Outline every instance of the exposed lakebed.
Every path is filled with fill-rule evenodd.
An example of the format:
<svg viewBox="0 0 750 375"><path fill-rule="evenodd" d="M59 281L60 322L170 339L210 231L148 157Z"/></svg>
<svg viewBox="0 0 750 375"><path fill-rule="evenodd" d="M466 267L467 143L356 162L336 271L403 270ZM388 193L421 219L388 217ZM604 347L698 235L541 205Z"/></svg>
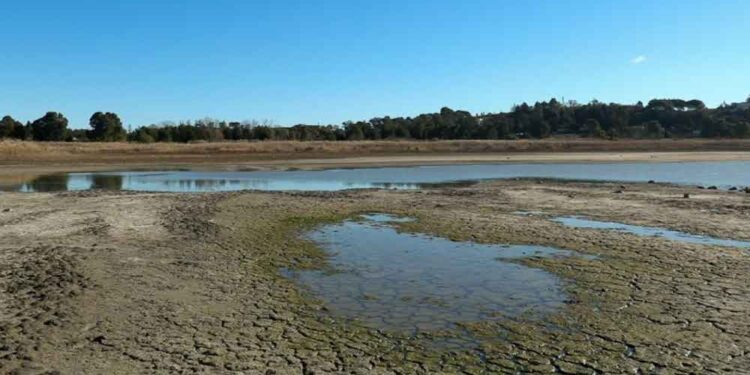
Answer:
<svg viewBox="0 0 750 375"><path fill-rule="evenodd" d="M543 270L522 265L513 260L531 257L558 257L579 256L576 252L548 247L527 245L491 245L468 242L457 242L424 234L400 232L394 225L413 220L378 214L327 225L306 234L306 238L314 242L329 254L327 268L319 270L284 270L283 274L293 279L322 301L332 314L348 320L355 320L373 328L412 333L452 329L459 323L518 316L536 317L556 310L565 302L566 298L561 279Z"/></svg>
<svg viewBox="0 0 750 375"><path fill-rule="evenodd" d="M379 188L414 189L435 184L469 182L496 179L519 178L544 178L582 180L637 182L653 181L679 184L713 186L724 188L750 186L750 161L727 161L723 162L599 163L551 163L485 164L371 168L332 169L308 171L256 171L236 172L214 171L207 172L191 171L160 171L144 172L134 171L45 175L20 184L5 186L4 190L31 192L71 191L96 189L171 192L200 192L244 190L248 189L272 191L332 191L348 189Z"/></svg>

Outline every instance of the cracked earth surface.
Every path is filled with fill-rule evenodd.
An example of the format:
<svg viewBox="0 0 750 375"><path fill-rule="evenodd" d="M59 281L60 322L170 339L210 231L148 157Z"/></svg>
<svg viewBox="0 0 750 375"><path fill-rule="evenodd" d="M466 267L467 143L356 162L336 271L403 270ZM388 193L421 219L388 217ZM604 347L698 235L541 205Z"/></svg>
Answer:
<svg viewBox="0 0 750 375"><path fill-rule="evenodd" d="M611 231L569 228L548 219L558 215L580 215L596 219L662 227L713 236L750 240L750 195L648 184L598 184L546 181L496 181L465 187L447 187L416 191L352 191L332 193L288 193L160 194L95 192L50 194L0 194L0 373L245 373L249 374L378 373L741 373L750 368L750 284L750 260L748 250L677 242ZM314 268L326 263L325 253L298 234L325 222L336 222L364 212L382 212L416 217L416 222L399 224L400 230L426 233L455 240L485 243L536 244L573 250L596 257L524 258L522 264L551 272L563 280L568 302L558 311L540 318L519 317L480 322L461 322L461 333L446 331L411 336L368 328L329 314L324 304L278 273L281 267ZM434 344L469 334L476 343L472 348L447 348ZM537 215L518 215L518 211L541 212Z"/></svg>

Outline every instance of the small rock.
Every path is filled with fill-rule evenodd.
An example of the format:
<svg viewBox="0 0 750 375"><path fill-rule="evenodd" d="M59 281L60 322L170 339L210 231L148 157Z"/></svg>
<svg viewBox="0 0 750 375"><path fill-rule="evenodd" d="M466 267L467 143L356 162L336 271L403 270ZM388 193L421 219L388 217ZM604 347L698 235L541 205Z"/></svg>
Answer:
<svg viewBox="0 0 750 375"><path fill-rule="evenodd" d="M3 212L9 212L13 211L9 208L5 208L4 210L3 208Z"/></svg>
<svg viewBox="0 0 750 375"><path fill-rule="evenodd" d="M622 194L623 192L623 190L615 190L614 193L617 194Z"/></svg>
<svg viewBox="0 0 750 375"><path fill-rule="evenodd" d="M734 187L729 188L729 191L737 191L738 189L739 188L732 186Z"/></svg>
<svg viewBox="0 0 750 375"><path fill-rule="evenodd" d="M701 185L702 186L697 186L698 189L705 189L705 187Z"/></svg>
<svg viewBox="0 0 750 375"><path fill-rule="evenodd" d="M683 198L687 199L690 198L690 194L688 193L684 193Z"/></svg>
<svg viewBox="0 0 750 375"><path fill-rule="evenodd" d="M710 186L706 189L711 190L716 190L718 189L717 186Z"/></svg>
<svg viewBox="0 0 750 375"><path fill-rule="evenodd" d="M750 194L750 187L746 187L744 190L744 192Z"/></svg>

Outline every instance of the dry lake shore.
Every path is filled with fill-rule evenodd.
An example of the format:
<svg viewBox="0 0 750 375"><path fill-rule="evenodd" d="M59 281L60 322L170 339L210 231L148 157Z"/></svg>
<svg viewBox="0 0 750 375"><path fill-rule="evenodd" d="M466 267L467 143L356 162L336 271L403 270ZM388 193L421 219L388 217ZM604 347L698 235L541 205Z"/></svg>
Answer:
<svg viewBox="0 0 750 375"><path fill-rule="evenodd" d="M471 140L443 141L343 141L337 142L315 141L305 142L291 141L236 142L198 143L194 144L80 143L0 142L0 179L9 179L19 175L27 176L60 172L130 170L172 170L179 169L202 170L268 170L398 166L471 163L610 162L711 161L750 160L750 140L681 139L677 140L607 140L572 138L540 140L501 140L493 141Z"/></svg>
<svg viewBox="0 0 750 375"><path fill-rule="evenodd" d="M0 342L0 372L35 373L315 373L657 373L740 373L750 368L750 287L746 281L750 270L748 250L678 242L612 231L568 228L549 219L559 215L582 215L591 218L667 228L718 237L750 240L750 194L654 184L619 184L519 180L410 191L363 190L328 193L294 193L244 192L204 194L164 194L92 191L73 193L0 193ZM434 344L459 333L448 331L417 335L384 331L342 320L328 312L325 305L278 271L283 268L314 268L327 260L321 250L300 236L301 231L368 212L381 212L414 217L417 221L400 225L399 230L480 243L535 244L573 250L590 257L529 257L518 263L548 272L563 280L567 303L554 313L534 318L518 317L462 324L462 332L476 339L470 349L446 349Z"/></svg>

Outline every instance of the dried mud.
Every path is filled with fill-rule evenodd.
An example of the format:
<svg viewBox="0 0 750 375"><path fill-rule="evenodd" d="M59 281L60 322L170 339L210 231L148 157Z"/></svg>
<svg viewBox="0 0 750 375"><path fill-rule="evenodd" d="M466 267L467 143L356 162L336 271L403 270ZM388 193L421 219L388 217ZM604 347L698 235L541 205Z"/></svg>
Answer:
<svg viewBox="0 0 750 375"><path fill-rule="evenodd" d="M285 193L161 194L94 192L54 194L0 193L0 373L245 373L253 374L374 373L740 373L750 368L750 284L750 254L740 249L681 243L611 231L568 228L547 219L555 215L575 215L750 240L750 194L702 190L650 184L598 184L546 181L501 181L417 191L348 191L332 193ZM565 307L542 318L514 318L464 323L462 332L438 332L416 336L373 330L328 314L324 305L278 272L280 267L315 267L325 263L325 253L297 234L318 224L344 219L365 212L382 212L415 217L418 221L399 224L402 230L426 233L457 240L485 243L536 244L573 250L597 257L525 258L522 264L550 271L564 280L568 299ZM468 334L477 342L471 350L438 345ZM517 211L542 211L544 215L518 215Z"/></svg>

